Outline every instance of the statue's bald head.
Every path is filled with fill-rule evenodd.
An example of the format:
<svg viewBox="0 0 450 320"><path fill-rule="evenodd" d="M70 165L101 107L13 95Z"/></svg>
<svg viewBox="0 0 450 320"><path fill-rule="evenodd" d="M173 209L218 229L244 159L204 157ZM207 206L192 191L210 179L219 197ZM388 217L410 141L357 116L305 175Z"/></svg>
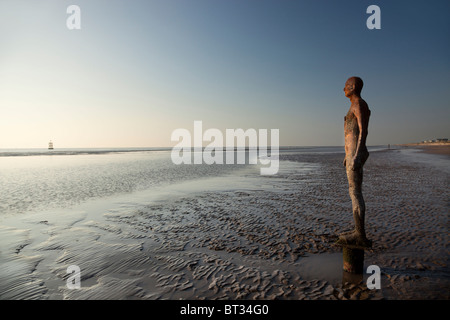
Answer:
<svg viewBox="0 0 450 320"><path fill-rule="evenodd" d="M356 94L360 95L362 89L364 84L362 79L358 77L354 76L355 77L350 77L347 81L347 83L354 86L354 90Z"/></svg>

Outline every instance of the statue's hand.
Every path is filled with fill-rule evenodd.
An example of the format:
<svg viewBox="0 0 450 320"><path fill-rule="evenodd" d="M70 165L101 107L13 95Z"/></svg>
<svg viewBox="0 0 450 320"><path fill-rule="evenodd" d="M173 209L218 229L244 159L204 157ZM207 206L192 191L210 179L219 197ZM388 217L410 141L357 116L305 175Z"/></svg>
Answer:
<svg viewBox="0 0 450 320"><path fill-rule="evenodd" d="M360 157L355 156L357 157L352 158L351 163L351 170L355 171L361 168L361 161Z"/></svg>

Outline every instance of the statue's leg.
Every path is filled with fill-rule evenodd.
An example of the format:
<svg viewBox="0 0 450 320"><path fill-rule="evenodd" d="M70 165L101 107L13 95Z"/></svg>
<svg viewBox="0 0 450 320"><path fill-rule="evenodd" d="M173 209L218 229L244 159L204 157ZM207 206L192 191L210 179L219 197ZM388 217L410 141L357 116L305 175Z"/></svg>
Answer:
<svg viewBox="0 0 450 320"><path fill-rule="evenodd" d="M345 244L352 244L360 246L371 246L371 242L366 238L365 229L365 204L362 192L363 168L354 171L347 166L347 173L349 188L349 192L352 202L352 208L355 227L354 231L345 233L340 235L338 243Z"/></svg>
<svg viewBox="0 0 450 320"><path fill-rule="evenodd" d="M361 238L366 238L364 225L365 221L365 204L362 192L363 169L361 168L354 171L350 169L347 170L347 172L349 183L349 192L352 202L353 216L355 224L355 231L357 235L363 237Z"/></svg>

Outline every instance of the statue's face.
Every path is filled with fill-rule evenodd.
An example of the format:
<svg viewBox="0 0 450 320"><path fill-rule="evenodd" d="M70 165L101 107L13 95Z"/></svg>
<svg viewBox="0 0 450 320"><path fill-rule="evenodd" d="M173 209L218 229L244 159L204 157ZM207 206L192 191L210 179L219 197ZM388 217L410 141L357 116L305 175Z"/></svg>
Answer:
<svg viewBox="0 0 450 320"><path fill-rule="evenodd" d="M346 97L350 97L353 94L355 86L353 80L352 82L350 78L349 80L346 81L344 89L343 88Z"/></svg>

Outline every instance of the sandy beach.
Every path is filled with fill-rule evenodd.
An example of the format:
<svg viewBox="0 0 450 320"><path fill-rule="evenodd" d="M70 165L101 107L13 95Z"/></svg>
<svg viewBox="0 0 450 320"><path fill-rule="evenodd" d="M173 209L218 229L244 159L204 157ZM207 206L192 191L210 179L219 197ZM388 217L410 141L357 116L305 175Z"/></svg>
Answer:
<svg viewBox="0 0 450 320"><path fill-rule="evenodd" d="M424 144L404 145L408 147L410 146L414 147L414 148L422 151L423 152L434 154L450 155L450 143L445 143L437 144L439 143L435 143L431 144Z"/></svg>
<svg viewBox="0 0 450 320"><path fill-rule="evenodd" d="M448 155L422 154L398 149L372 152L365 167L363 191L367 206L366 221L368 236L373 242L373 249L366 251L364 266L377 265L381 270L381 290L368 290L365 281L357 285L343 281L341 248L334 246L338 234L352 228L351 201L348 194L347 182L341 154L282 155L279 175L260 180L229 178L210 178L204 181L184 182L183 192L163 191L143 205L140 199L149 197L144 193L90 202L65 211L62 216L56 208L39 214L26 214L19 217L5 217L0 222L0 299L281 299L292 300L307 299L355 300L374 299L402 300L417 299L449 299L449 188ZM70 289L66 286L67 268L72 264L81 268L81 289ZM116 202L114 211L104 203ZM303 170L298 170L301 161Z"/></svg>

